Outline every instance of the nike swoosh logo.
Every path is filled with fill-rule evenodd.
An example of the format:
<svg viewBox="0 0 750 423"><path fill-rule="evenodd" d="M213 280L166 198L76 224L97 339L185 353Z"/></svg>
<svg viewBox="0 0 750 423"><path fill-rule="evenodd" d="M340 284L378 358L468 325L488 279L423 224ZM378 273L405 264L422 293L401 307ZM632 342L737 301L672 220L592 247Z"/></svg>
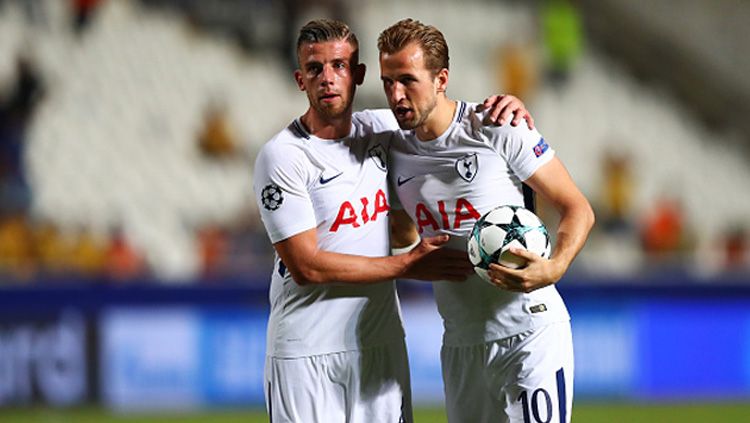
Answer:
<svg viewBox="0 0 750 423"><path fill-rule="evenodd" d="M340 173L331 177L327 178L324 178L321 174L319 181L321 185L326 184L331 181L335 179L343 174L343 172L340 172Z"/></svg>
<svg viewBox="0 0 750 423"><path fill-rule="evenodd" d="M415 175L408 178L402 178L400 175L397 180L397 185L400 186L401 186L406 183L413 179L417 175Z"/></svg>

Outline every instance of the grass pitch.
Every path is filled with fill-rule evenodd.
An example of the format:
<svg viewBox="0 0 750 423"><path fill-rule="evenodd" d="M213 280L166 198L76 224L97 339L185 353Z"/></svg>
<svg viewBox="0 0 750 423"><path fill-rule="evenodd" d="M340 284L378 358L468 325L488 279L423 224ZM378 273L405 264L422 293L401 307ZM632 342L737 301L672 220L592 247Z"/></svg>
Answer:
<svg viewBox="0 0 750 423"><path fill-rule="evenodd" d="M574 405L573 423L703 423L707 422L716 423L747 421L750 411L750 402L746 403L676 404L637 404L625 403L615 404L583 403ZM0 422L5 423L241 423L264 423L268 421L264 410L220 410L209 412L182 414L161 413L157 414L115 414L97 407L86 407L65 410L41 408L7 409L0 409ZM441 409L422 409L415 411L415 423L447 423L445 416Z"/></svg>

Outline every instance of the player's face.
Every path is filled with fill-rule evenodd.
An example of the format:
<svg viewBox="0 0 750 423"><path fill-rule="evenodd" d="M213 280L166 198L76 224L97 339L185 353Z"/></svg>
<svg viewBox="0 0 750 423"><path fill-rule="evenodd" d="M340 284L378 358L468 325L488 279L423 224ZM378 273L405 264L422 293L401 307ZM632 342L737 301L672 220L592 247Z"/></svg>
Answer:
<svg viewBox="0 0 750 423"><path fill-rule="evenodd" d="M391 54L381 52L380 59L381 80L389 105L402 129L414 129L423 125L436 105L440 79L425 67L423 50L417 43L411 43L401 50Z"/></svg>
<svg viewBox="0 0 750 423"><path fill-rule="evenodd" d="M318 43L304 43L298 51L299 69L295 71L295 79L300 89L306 92L310 105L322 118L329 119L338 118L351 111L352 103L355 91L355 86L361 84L364 76L364 65L357 64L355 48L348 42L343 40L334 40Z"/></svg>

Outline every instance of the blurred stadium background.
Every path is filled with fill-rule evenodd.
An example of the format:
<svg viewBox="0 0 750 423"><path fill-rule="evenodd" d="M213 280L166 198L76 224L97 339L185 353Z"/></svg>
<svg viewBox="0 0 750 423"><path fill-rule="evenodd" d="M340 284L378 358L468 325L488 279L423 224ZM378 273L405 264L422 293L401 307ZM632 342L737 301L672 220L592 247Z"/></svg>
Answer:
<svg viewBox="0 0 750 423"><path fill-rule="evenodd" d="M750 3L742 0L584 0L573 1L305 0L0 0L0 421L36 422L137 421L265 421L261 380L271 251L253 202L251 179L254 156L263 142L307 108L291 77L295 31L310 18L326 16L344 19L357 32L369 74L358 93L357 107L385 107L378 76L376 37L381 29L401 18L413 17L441 28L451 46L451 97L479 101L491 93L514 93L526 101L537 122L597 211L598 223L585 249L559 287L571 310L576 352L576 422L744 421L750 413L750 193L750 45ZM441 328L428 285L400 282L407 329L418 423L441 422L442 389L438 358ZM540 214L554 228L554 218L542 206Z"/></svg>

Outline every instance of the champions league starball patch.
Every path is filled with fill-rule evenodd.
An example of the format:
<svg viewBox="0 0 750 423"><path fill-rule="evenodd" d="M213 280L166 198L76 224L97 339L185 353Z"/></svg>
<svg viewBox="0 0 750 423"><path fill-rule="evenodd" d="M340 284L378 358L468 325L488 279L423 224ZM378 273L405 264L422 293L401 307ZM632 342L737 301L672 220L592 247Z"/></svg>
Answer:
<svg viewBox="0 0 750 423"><path fill-rule="evenodd" d="M476 175L478 171L478 159L476 153L471 153L473 154L468 154L461 157L455 162L455 168L461 178L462 178L468 182L472 181Z"/></svg>
<svg viewBox="0 0 750 423"><path fill-rule="evenodd" d="M264 187L261 193L262 203L265 209L270 211L274 211L278 209L283 202L283 191L278 185L271 183Z"/></svg>

